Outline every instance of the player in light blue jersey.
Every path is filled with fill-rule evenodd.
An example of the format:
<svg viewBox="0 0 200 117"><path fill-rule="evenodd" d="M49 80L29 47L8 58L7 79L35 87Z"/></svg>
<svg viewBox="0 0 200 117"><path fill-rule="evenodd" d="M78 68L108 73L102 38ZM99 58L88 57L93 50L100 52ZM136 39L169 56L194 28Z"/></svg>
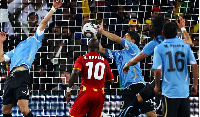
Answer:
<svg viewBox="0 0 200 117"><path fill-rule="evenodd" d="M137 93L142 90L145 86L145 82L143 77L142 75L142 71L140 67L140 63L137 64L130 68L130 70L127 75L123 73L123 67L130 59L134 57L140 52L138 46L140 39L139 35L138 34L134 32L128 31L123 38L121 38L116 35L103 30L103 24L99 25L99 33L107 37L111 40L117 42L123 46L125 48L122 50L113 50L105 48L102 47L100 43L100 45L99 52L110 58L115 60L116 62L120 80L121 80L121 85L123 89L122 99L124 102L123 108L126 108L132 101ZM142 107L141 105L141 108L142 112L147 114L149 116L148 113L150 113L154 112L153 108L150 102L144 102Z"/></svg>
<svg viewBox="0 0 200 117"><path fill-rule="evenodd" d="M194 81L193 80L192 94L195 95L197 94L198 76L198 67L193 53L189 45L184 43L182 40L175 38L177 34L177 30L176 25L175 23L169 22L164 25L163 31L165 39L161 44L156 47L155 47L154 51L153 66L155 78L155 87L154 89L157 94L161 93L160 90L160 78L162 78L162 87L161 85L162 93L162 100L164 103L163 113L165 117L189 117L190 115L189 93L189 80L188 69L187 65L188 63L192 65ZM186 29L181 29L184 30ZM162 75L161 73L162 70Z"/></svg>
<svg viewBox="0 0 200 117"><path fill-rule="evenodd" d="M56 9L62 6L62 0L57 0L59 1L53 0L53 5L50 11L49 12L41 22L38 27L36 32L34 36L30 37L23 41L18 44L16 48L11 51L4 54L3 47L3 43L6 39L6 35L3 31L0 35L0 62L11 62L10 69L10 73L8 77L5 82L3 98L3 106L2 110L3 114L3 117L12 117L11 111L12 107L17 105L17 101L22 114L26 117L33 117L33 115L29 109L28 106L29 97L30 93L30 79L29 70L34 60L36 53L40 47L42 42L42 39L44 34L44 30L46 26L46 25L52 16Z"/></svg>
<svg viewBox="0 0 200 117"><path fill-rule="evenodd" d="M145 46L141 52L135 57L133 58L128 62L127 62L126 66L123 67L123 72L126 73L128 72L130 66L132 66L136 64L149 56L153 55L154 51L154 48L158 45L163 42L164 39L162 35L162 29L165 22L165 20L163 16L158 16L154 18L152 22L153 24L153 32L154 36L153 37L154 39L147 44ZM134 99L134 100L130 106L133 108L128 108L123 110L128 112L122 114L125 116L126 116L129 114L134 114L134 111L138 109L138 103L140 102L146 101L153 98L155 96L156 108L156 112L157 116L162 116L162 111L161 101L161 95L155 95L154 88L155 86L155 81L154 79L151 83L147 84L143 90L138 93L136 99ZM183 31L183 32L186 42L192 45L192 43L191 39L188 34L187 31ZM185 20L181 17L179 17L180 21L180 23L177 22L177 23L179 26L179 28L185 27Z"/></svg>

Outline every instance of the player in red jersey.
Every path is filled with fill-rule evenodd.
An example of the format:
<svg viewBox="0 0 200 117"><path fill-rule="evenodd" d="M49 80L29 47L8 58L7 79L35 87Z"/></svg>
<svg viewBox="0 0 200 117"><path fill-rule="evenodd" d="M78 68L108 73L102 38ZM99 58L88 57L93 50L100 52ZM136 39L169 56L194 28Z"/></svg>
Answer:
<svg viewBox="0 0 200 117"><path fill-rule="evenodd" d="M99 49L99 43L97 39L92 38L88 43L88 51L89 53L84 56L79 56L75 62L75 63L69 83L69 87L67 89L67 102L69 102L69 99L71 95L71 90L74 83L79 75L80 72L81 74L81 84L80 91L69 113L71 117L84 117L87 113L87 117L100 117L103 108L103 104L105 99L104 90L104 86L105 80L110 81L113 83L114 79L111 69L107 60L97 53Z"/></svg>

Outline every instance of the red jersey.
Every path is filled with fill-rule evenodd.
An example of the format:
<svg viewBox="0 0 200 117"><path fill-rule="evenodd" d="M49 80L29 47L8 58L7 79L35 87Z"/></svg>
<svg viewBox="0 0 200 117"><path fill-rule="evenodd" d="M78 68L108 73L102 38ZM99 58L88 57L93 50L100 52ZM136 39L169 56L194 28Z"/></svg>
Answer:
<svg viewBox="0 0 200 117"><path fill-rule="evenodd" d="M95 52L91 52L85 55L86 56L81 56L77 58L75 62L74 69L79 69L81 72L81 88L86 87L86 91L88 89L100 89L104 88L104 86L105 80L109 81L114 80L114 78L111 69L107 60L102 56Z"/></svg>

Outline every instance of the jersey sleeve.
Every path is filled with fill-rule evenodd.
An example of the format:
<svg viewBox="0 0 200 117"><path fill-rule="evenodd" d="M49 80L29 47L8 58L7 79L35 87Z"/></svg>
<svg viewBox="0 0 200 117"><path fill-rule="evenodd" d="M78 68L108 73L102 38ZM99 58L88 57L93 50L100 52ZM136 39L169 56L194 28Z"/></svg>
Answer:
<svg viewBox="0 0 200 117"><path fill-rule="evenodd" d="M78 57L75 62L73 70L74 69L80 69L78 70L82 71L82 57Z"/></svg>
<svg viewBox="0 0 200 117"><path fill-rule="evenodd" d="M146 45L145 46L141 52L142 53L143 53L149 56L152 55L153 55L154 51L154 49L159 43L155 41L152 41L150 42Z"/></svg>
<svg viewBox="0 0 200 117"><path fill-rule="evenodd" d="M136 49L137 50L138 50L138 46L135 44L126 40L123 38L122 39L122 40L120 44L124 47L126 47L124 48L130 52L130 53L134 53Z"/></svg>
<svg viewBox="0 0 200 117"><path fill-rule="evenodd" d="M41 42L43 38L44 33L44 29L43 31L38 30L40 29L38 27L37 30L35 33L34 38L39 42Z"/></svg>
<svg viewBox="0 0 200 117"><path fill-rule="evenodd" d="M194 56L193 52L189 46L188 51L188 58L187 56L188 63L192 65L193 64L197 64L196 60Z"/></svg>
<svg viewBox="0 0 200 117"><path fill-rule="evenodd" d="M5 54L4 53L5 62L9 62L12 57L13 57L14 53L14 49L10 51Z"/></svg>
<svg viewBox="0 0 200 117"><path fill-rule="evenodd" d="M104 55L111 59L115 59L116 57L116 52L117 54L118 50L113 50L105 48L105 52Z"/></svg>
<svg viewBox="0 0 200 117"><path fill-rule="evenodd" d="M160 53L159 55L158 47L155 47L154 52L153 61L153 65L152 69L161 69L162 65L162 59Z"/></svg>
<svg viewBox="0 0 200 117"><path fill-rule="evenodd" d="M114 80L114 77L109 64L106 60L106 75L105 80L110 81Z"/></svg>

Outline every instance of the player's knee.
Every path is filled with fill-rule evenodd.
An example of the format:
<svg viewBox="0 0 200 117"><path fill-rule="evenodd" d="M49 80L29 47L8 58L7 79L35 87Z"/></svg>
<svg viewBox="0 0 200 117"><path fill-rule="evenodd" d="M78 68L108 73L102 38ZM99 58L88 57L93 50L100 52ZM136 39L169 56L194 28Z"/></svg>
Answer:
<svg viewBox="0 0 200 117"><path fill-rule="evenodd" d="M153 109L153 111L150 111L146 113L146 116L149 117L157 117L156 113Z"/></svg>
<svg viewBox="0 0 200 117"><path fill-rule="evenodd" d="M143 102L143 100L140 94L138 92L137 97L138 102L141 102L139 103Z"/></svg>
<svg viewBox="0 0 200 117"><path fill-rule="evenodd" d="M2 108L2 113L5 114L10 114L11 113L11 109L10 108L6 108L4 105Z"/></svg>
<svg viewBox="0 0 200 117"><path fill-rule="evenodd" d="M20 110L21 112L24 116L28 114L29 113L29 109L27 108L25 108L21 107Z"/></svg>

